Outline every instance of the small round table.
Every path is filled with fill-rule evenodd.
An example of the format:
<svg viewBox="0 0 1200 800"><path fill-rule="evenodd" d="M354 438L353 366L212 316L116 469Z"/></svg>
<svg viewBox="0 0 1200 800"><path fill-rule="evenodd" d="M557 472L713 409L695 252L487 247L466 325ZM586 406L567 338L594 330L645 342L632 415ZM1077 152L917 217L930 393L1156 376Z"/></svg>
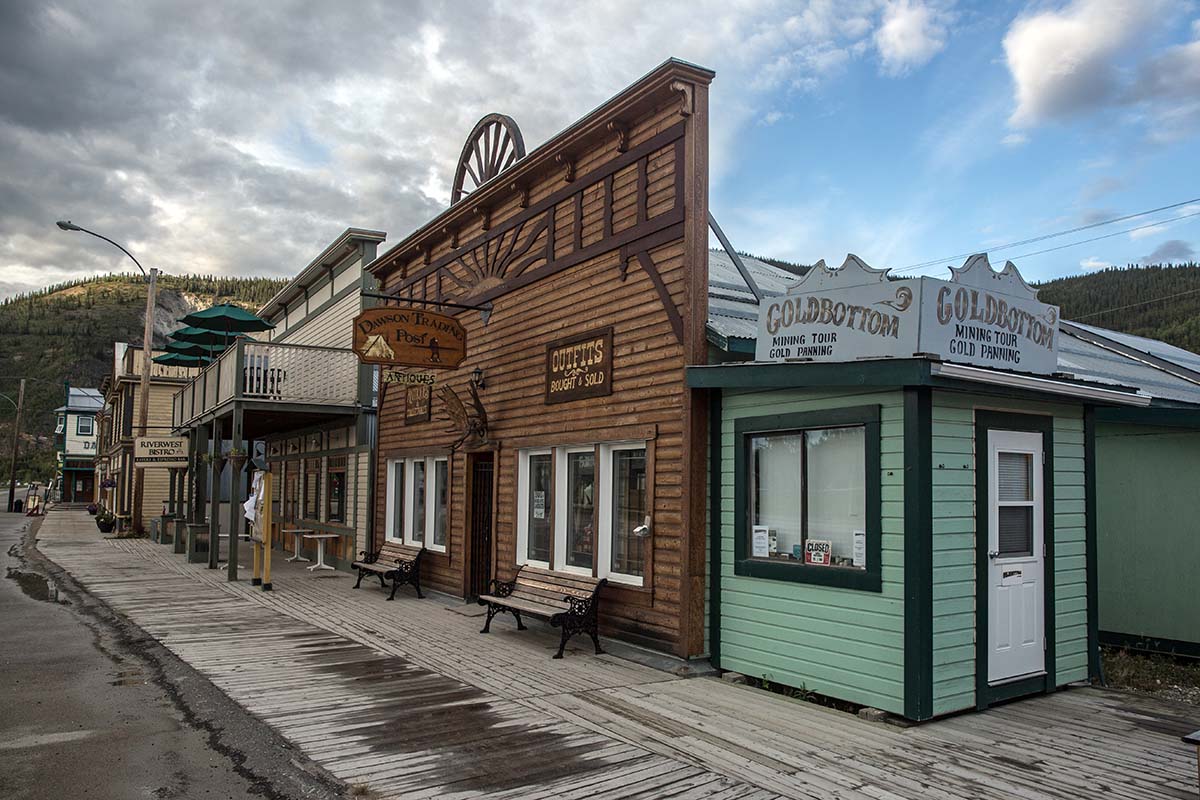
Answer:
<svg viewBox="0 0 1200 800"><path fill-rule="evenodd" d="M332 533L310 533L301 534L304 539L316 539L318 547L318 557L317 562L306 568L310 571L314 571L319 569L328 570L335 570L332 566L325 564L324 559L324 548L326 540L338 538L340 534Z"/></svg>

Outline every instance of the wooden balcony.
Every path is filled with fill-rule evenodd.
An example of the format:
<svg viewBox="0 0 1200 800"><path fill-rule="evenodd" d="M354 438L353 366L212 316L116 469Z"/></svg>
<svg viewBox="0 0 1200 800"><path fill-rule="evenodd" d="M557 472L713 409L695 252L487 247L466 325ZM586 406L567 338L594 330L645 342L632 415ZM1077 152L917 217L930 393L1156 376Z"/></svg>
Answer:
<svg viewBox="0 0 1200 800"><path fill-rule="evenodd" d="M240 339L174 395L173 401L172 424L177 429L220 416L238 400L248 407L311 407L313 411L341 408L352 412L359 404L359 362L352 350L302 345L264 343Z"/></svg>

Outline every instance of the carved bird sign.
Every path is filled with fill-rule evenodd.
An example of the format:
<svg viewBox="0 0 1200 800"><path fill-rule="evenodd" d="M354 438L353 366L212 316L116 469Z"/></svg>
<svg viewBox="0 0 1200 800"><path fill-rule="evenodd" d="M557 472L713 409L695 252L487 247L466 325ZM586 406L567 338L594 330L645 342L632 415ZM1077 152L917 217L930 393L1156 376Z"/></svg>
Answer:
<svg viewBox="0 0 1200 800"><path fill-rule="evenodd" d="M451 445L451 451L456 450L470 439L476 445L486 443L487 439L488 425L487 413L481 402L475 385L472 383L468 385L474 413L469 412L453 388L445 384L437 391L444 410L452 425L448 431L459 434L459 438Z"/></svg>

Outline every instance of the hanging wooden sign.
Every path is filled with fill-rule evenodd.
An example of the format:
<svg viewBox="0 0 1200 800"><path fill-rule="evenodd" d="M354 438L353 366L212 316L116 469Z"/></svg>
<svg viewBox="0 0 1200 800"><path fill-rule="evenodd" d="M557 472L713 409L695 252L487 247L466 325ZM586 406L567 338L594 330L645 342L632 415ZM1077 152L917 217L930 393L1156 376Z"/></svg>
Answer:
<svg viewBox="0 0 1200 800"><path fill-rule="evenodd" d="M417 383L406 385L406 404L404 421L406 425L429 421L431 417L432 384Z"/></svg>
<svg viewBox="0 0 1200 800"><path fill-rule="evenodd" d="M408 386L419 385L423 384L430 386L436 384L436 377L434 373L430 372L409 372L392 369L383 369L381 378L382 382L388 384L396 384Z"/></svg>
<svg viewBox="0 0 1200 800"><path fill-rule="evenodd" d="M418 309L404 308L375 308L365 310L355 318L353 348L361 363L394 366L408 366L435 369L450 369L458 366L465 357L466 330L454 317Z"/></svg>
<svg viewBox="0 0 1200 800"><path fill-rule="evenodd" d="M613 327L603 329L559 340L548 345L546 358L545 399L546 404L560 403L591 397L606 396L612 394L612 347Z"/></svg>

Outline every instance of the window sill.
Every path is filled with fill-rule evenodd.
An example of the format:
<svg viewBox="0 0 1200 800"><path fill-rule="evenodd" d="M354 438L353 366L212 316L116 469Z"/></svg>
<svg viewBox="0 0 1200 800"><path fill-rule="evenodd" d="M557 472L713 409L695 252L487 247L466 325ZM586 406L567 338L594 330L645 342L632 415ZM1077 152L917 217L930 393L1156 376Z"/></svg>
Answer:
<svg viewBox="0 0 1200 800"><path fill-rule="evenodd" d="M644 589L644 578L624 575L623 574L609 573L606 577L610 585L623 588L634 589Z"/></svg>
<svg viewBox="0 0 1200 800"><path fill-rule="evenodd" d="M743 559L734 562L734 573L739 576L784 581L830 587L876 592L882 592L881 574L877 571L818 566L795 563L774 563L770 561L751 559Z"/></svg>

